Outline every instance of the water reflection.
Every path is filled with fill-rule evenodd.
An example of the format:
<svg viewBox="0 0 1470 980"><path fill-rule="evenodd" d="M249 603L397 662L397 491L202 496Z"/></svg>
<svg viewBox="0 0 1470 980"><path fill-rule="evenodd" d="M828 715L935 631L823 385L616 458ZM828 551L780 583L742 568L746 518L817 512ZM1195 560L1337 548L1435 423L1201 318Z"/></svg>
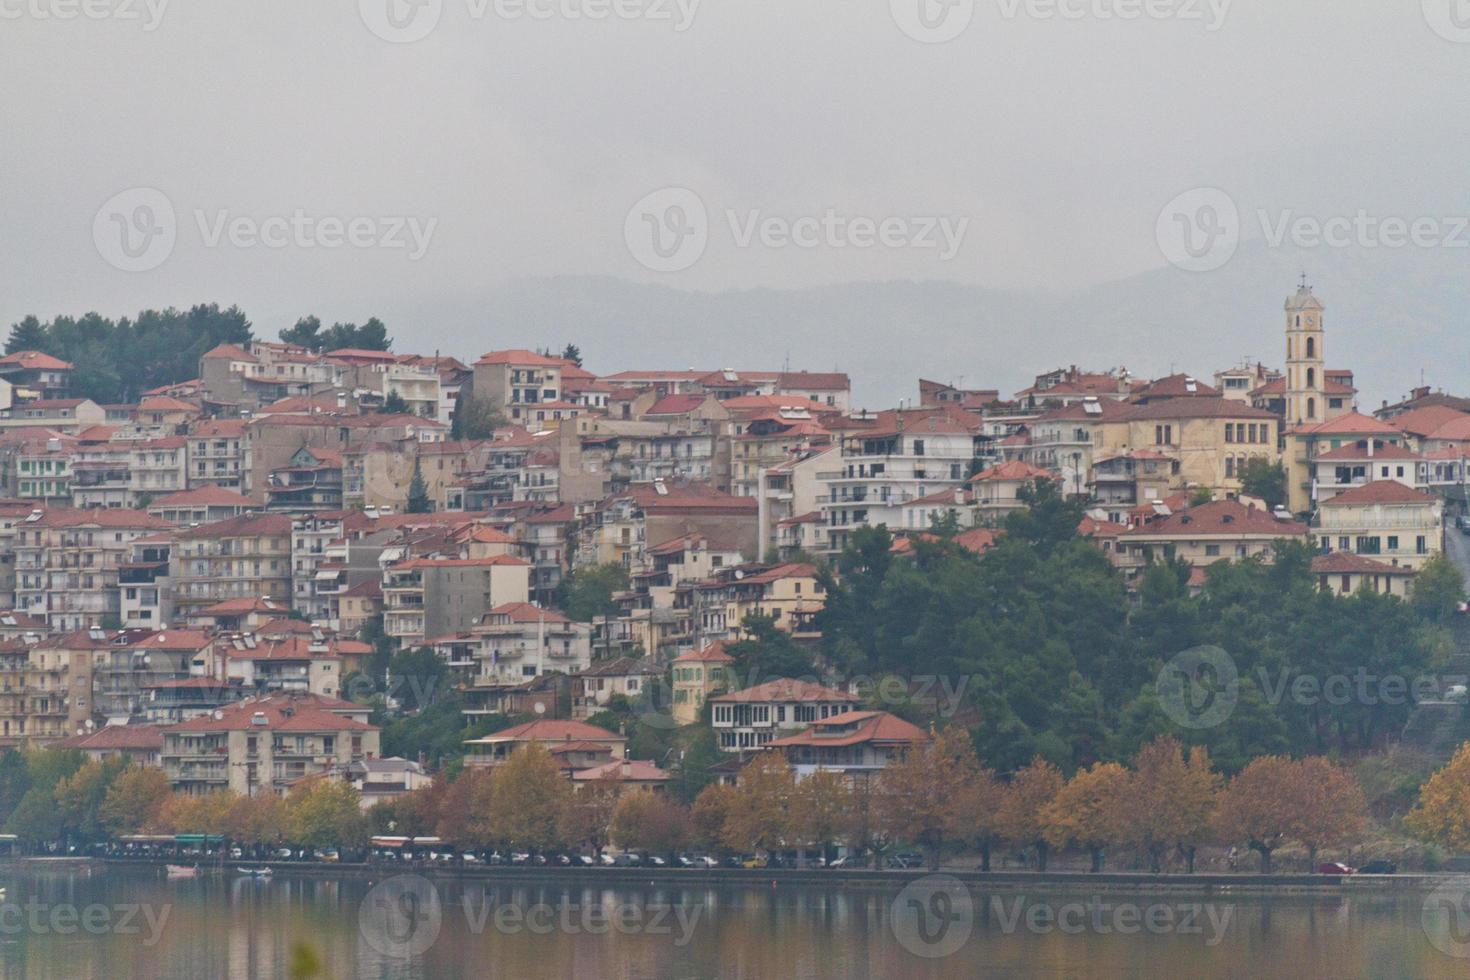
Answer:
<svg viewBox="0 0 1470 980"><path fill-rule="evenodd" d="M818 889L770 885L743 887L684 886L662 879L635 887L583 882L432 882L432 905L419 893L370 879L250 878L228 874L171 882L147 871L130 871L89 877L60 874L9 876L0 917L0 977L271 978L285 976L294 944L309 943L333 976L407 980L495 975L518 977L953 977L1186 975L1200 978L1369 976L1458 977L1470 970L1456 905L1427 912L1421 895L1253 898L1220 896L966 892L964 906L929 896L901 899L896 891L846 886ZM365 913L383 917L377 927L395 930L396 946L363 925ZM941 938L957 947L950 955L934 956L921 945Z"/></svg>

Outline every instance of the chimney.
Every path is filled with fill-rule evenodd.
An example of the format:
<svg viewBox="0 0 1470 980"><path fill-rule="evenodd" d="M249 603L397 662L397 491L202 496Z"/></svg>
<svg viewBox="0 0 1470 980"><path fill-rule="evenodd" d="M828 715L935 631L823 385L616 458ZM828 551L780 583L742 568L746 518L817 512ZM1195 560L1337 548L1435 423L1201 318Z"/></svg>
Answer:
<svg viewBox="0 0 1470 980"><path fill-rule="evenodd" d="M1374 458L1375 454L1376 440L1370 437L1367 441L1367 455L1370 459Z"/></svg>
<svg viewBox="0 0 1470 980"><path fill-rule="evenodd" d="M956 487L954 493L955 504L958 506L965 506L965 492L963 487Z"/></svg>

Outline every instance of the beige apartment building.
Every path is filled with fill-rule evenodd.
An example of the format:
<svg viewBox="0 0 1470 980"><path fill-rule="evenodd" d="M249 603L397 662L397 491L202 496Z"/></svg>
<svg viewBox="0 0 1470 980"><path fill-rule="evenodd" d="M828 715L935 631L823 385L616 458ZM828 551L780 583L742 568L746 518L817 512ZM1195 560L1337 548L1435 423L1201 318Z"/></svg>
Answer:
<svg viewBox="0 0 1470 980"><path fill-rule="evenodd" d="M513 349L487 353L474 363L473 370L473 397L498 409L513 423L524 424L534 421L538 405L562 402L562 371L566 362L527 350Z"/></svg>
<svg viewBox="0 0 1470 980"><path fill-rule="evenodd" d="M69 508L37 509L15 524L16 609L45 619L50 630L58 632L101 626L105 617L120 615L119 567L131 560L133 540L170 527L165 521L142 512L123 509L76 510Z"/></svg>
<svg viewBox="0 0 1470 980"><path fill-rule="evenodd" d="M205 608L227 600L245 598L268 598L289 604L291 597L291 516L283 514L248 514L225 521L177 530L171 556L170 576L175 590L175 610L180 619L191 620Z"/></svg>

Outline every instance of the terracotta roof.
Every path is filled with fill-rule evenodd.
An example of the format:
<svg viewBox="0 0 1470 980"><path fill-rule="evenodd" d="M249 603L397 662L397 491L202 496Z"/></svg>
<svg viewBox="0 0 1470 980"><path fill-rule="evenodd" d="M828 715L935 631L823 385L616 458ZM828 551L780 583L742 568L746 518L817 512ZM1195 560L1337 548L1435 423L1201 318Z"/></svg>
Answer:
<svg viewBox="0 0 1470 980"><path fill-rule="evenodd" d="M1192 398L1169 398L1134 407L1127 417L1131 421L1140 421L1203 418L1278 420L1274 413L1247 405L1242 402L1224 398L1196 397Z"/></svg>
<svg viewBox="0 0 1470 980"><path fill-rule="evenodd" d="M502 555L475 559L443 558L420 558L402 562L389 566L390 570L410 570L430 568L475 567L510 566L529 566L530 562L514 556Z"/></svg>
<svg viewBox="0 0 1470 980"><path fill-rule="evenodd" d="M496 732L477 741L483 742L496 741L535 741L552 742L585 741L604 743L611 741L626 741L623 737L600 727L578 721L565 720L541 719L518 725Z"/></svg>
<svg viewBox="0 0 1470 980"><path fill-rule="evenodd" d="M172 527L170 523L145 512L118 508L75 509L64 507L46 508L42 517L31 525L36 526L63 528L77 528L88 527L130 529L162 529Z"/></svg>
<svg viewBox="0 0 1470 980"><path fill-rule="evenodd" d="M328 709L322 702L336 700L280 696L244 701L224 706L217 711L222 718L214 718L214 712L167 728L164 734L244 730L317 732L322 731L378 731L376 727L350 718ZM264 724L255 724L256 715L263 715Z"/></svg>
<svg viewBox="0 0 1470 980"><path fill-rule="evenodd" d="M703 394L672 394L659 399L644 413L648 415L681 415L693 411L703 404L710 396Z"/></svg>
<svg viewBox="0 0 1470 980"><path fill-rule="evenodd" d="M1306 524L1276 519L1271 512L1246 505L1234 500L1224 500L1198 505L1129 530L1122 536L1141 536L1146 537L1162 535L1199 537L1220 535L1233 537L1243 535L1269 535L1275 537L1303 537L1309 532Z"/></svg>
<svg viewBox="0 0 1470 980"><path fill-rule="evenodd" d="M1019 480L1028 482L1037 479L1057 480L1057 474L1051 471L1039 468L1018 460L1013 460L998 464L983 471L971 478L972 483Z"/></svg>
<svg viewBox="0 0 1470 980"><path fill-rule="evenodd" d="M856 703L861 699L856 696L808 681L780 678L739 691L716 696L709 700L730 703L797 702L827 702L842 701Z"/></svg>
<svg viewBox="0 0 1470 980"><path fill-rule="evenodd" d="M205 359L224 359L257 362L258 358L243 347L237 345L221 343L201 356Z"/></svg>
<svg viewBox="0 0 1470 980"><path fill-rule="evenodd" d="M1195 376L1179 373L1150 382L1134 393L1132 397L1137 400L1168 398L1195 397L1221 397L1220 390L1199 380Z"/></svg>
<svg viewBox="0 0 1470 980"><path fill-rule="evenodd" d="M734 658L727 654L725 644L721 641L715 641L699 649L688 652L674 659L672 663L693 663L697 662L725 664L734 662Z"/></svg>
<svg viewBox="0 0 1470 980"><path fill-rule="evenodd" d="M564 364L560 359L538 354L532 351L523 349L511 349L486 353L476 361L476 365L495 365L499 364L559 368Z"/></svg>
<svg viewBox="0 0 1470 980"><path fill-rule="evenodd" d="M1419 491L1393 480L1379 480L1344 491L1323 502L1322 507L1374 504L1408 504L1431 505L1440 501L1437 496Z"/></svg>
<svg viewBox="0 0 1470 980"><path fill-rule="evenodd" d="M549 623L567 623L571 620L559 611L534 605L528 602L514 602L500 605L491 609L483 615L507 618L511 623L535 623L543 621Z"/></svg>
<svg viewBox="0 0 1470 980"><path fill-rule="evenodd" d="M1414 570L1406 567L1394 566L1365 557L1340 551L1314 557L1310 570L1315 574L1365 574L1414 576Z"/></svg>
<svg viewBox="0 0 1470 980"><path fill-rule="evenodd" d="M214 539L232 537L259 537L264 536L285 537L290 535L292 520L288 514L246 514L225 520L177 530L177 536L184 539Z"/></svg>
<svg viewBox="0 0 1470 980"><path fill-rule="evenodd" d="M237 438L243 436L246 419L210 419L198 422L189 434L194 437Z"/></svg>
<svg viewBox="0 0 1470 980"><path fill-rule="evenodd" d="M187 506L236 506L244 508L255 506L252 500L236 492L225 488L213 486L205 486L198 488L170 494L154 499L148 508L149 511Z"/></svg>
<svg viewBox="0 0 1470 980"><path fill-rule="evenodd" d="M12 353L0 358L0 365L15 365L30 370L70 370L74 366L70 363L43 352L28 350Z"/></svg>
<svg viewBox="0 0 1470 980"><path fill-rule="evenodd" d="M1380 434L1397 436L1399 432L1395 427L1373 417L1356 412L1350 412L1336 418L1312 425L1297 426L1295 432L1320 436L1338 434L1366 434L1375 435Z"/></svg>
<svg viewBox="0 0 1470 980"><path fill-rule="evenodd" d="M643 782L664 782L670 778L670 774L647 761L635 760L612 760L610 762L573 773L572 779L579 782L603 779L616 780L620 779Z"/></svg>
<svg viewBox="0 0 1470 980"><path fill-rule="evenodd" d="M1329 451L1317 454L1313 461L1358 460L1375 459L1398 460L1415 460L1419 458L1416 453L1401 445L1374 440L1376 444L1370 454L1365 440L1360 440Z"/></svg>
<svg viewBox="0 0 1470 980"><path fill-rule="evenodd" d="M179 412L198 413L202 411L197 405L167 396L150 396L143 398L138 407L138 411L167 412Z"/></svg>
<svg viewBox="0 0 1470 980"><path fill-rule="evenodd" d="M761 572L746 576L740 580L742 584L748 583L765 584L788 578L814 578L819 574L818 569L814 564L788 563L779 565Z"/></svg>
<svg viewBox="0 0 1470 980"><path fill-rule="evenodd" d="M875 711L850 711L813 722L808 729L798 734L768 742L770 747L802 746L831 746L842 747L873 742L900 744L911 744L930 740L928 731L887 712ZM853 731L839 734L834 729L855 726Z"/></svg>
<svg viewBox="0 0 1470 980"><path fill-rule="evenodd" d="M605 677L643 675L656 676L663 672L644 658L622 657L614 660L594 664L586 670L579 672L578 676L587 677Z"/></svg>
<svg viewBox="0 0 1470 980"><path fill-rule="evenodd" d="M1452 421L1466 417L1466 413L1444 405L1432 405L1411 410L1393 418L1389 427L1415 436L1427 436Z"/></svg>
<svg viewBox="0 0 1470 980"><path fill-rule="evenodd" d="M210 634L202 631L190 630L166 629L126 644L120 648L124 649L141 650L151 649L181 651L197 651L210 645L212 638Z"/></svg>
<svg viewBox="0 0 1470 980"><path fill-rule="evenodd" d="M244 615L252 612L275 613L285 613L289 611L288 607L260 597L246 597L227 600L208 607L200 611L199 615L212 616L221 616Z"/></svg>
<svg viewBox="0 0 1470 980"><path fill-rule="evenodd" d="M162 750L164 726L148 724L125 724L121 725L110 725L89 734L74 736L57 743L55 747L60 748L99 751L146 750Z"/></svg>
<svg viewBox="0 0 1470 980"><path fill-rule="evenodd" d="M781 373L777 378L777 387L800 390L845 391L851 387L850 378L846 373L834 372L823 373L800 371Z"/></svg>

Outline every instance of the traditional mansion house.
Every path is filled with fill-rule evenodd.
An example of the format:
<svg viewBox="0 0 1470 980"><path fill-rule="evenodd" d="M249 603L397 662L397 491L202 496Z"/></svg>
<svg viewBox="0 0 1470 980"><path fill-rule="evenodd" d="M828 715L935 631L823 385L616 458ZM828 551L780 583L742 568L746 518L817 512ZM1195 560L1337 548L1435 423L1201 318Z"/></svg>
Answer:
<svg viewBox="0 0 1470 980"><path fill-rule="evenodd" d="M859 703L859 697L810 682L782 678L739 691L712 697L712 725L722 751L733 753L763 748L785 734L793 733L812 724L853 710Z"/></svg>

